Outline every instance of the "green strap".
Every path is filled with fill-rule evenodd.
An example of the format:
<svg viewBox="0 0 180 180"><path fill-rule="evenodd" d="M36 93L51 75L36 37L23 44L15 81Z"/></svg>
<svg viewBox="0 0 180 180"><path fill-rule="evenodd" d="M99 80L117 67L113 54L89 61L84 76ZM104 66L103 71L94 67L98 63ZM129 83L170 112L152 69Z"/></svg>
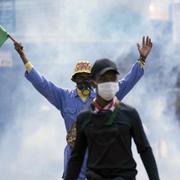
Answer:
<svg viewBox="0 0 180 180"><path fill-rule="evenodd" d="M119 108L119 104L112 113L112 114L108 120L106 124L107 125L112 125L113 122Z"/></svg>

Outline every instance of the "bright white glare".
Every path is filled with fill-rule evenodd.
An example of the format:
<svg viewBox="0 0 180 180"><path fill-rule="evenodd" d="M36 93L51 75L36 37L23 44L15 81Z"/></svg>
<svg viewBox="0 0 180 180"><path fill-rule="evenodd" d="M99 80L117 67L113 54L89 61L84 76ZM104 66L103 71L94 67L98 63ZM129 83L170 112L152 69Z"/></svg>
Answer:
<svg viewBox="0 0 180 180"><path fill-rule="evenodd" d="M150 12L153 12L151 13L155 12L155 8L156 9L154 5L155 4L150 4L149 8Z"/></svg>
<svg viewBox="0 0 180 180"><path fill-rule="evenodd" d="M154 1L150 3L149 8L149 15L150 19L159 20L168 20L169 16L169 2L166 0L167 1L163 1L163 3L158 1Z"/></svg>

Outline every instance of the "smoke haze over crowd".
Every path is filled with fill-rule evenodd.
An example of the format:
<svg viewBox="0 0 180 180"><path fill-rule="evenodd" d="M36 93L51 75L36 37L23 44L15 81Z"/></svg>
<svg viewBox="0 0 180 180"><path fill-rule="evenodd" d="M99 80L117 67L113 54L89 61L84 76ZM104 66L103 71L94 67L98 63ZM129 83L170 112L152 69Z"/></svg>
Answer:
<svg viewBox="0 0 180 180"><path fill-rule="evenodd" d="M155 19L155 15L154 9L159 2L153 0L154 4L149 0L142 1L138 0L131 1L111 0L93 0L89 1L77 0L33 0L29 1L21 0L15 0L16 14L16 30L12 33L18 41L22 42L26 53L29 59L36 69L48 79L60 87L69 88L74 88L75 84L70 80L74 66L78 60L84 59L93 62L97 59L106 57L117 63L121 72L121 79L138 59L138 52L136 43L140 42L143 35L149 35L152 39L154 45L145 65L145 74L134 88L123 101L135 107L139 112L149 140L151 144L156 158L161 179L166 180L180 180L180 144L179 140L180 126L175 115L175 109L176 93L179 91L175 87L179 70L179 64L180 54L178 50L179 44L174 36L174 30L173 7L172 2L180 2L176 1L165 0L159 4L161 14L164 14L165 19L160 19L157 13L158 20ZM38 93L24 77L24 68L21 60L14 49L12 44L9 39L0 51L9 51L12 56L12 67L8 68L4 68L0 67L1 84L0 89L0 106L1 110L0 119L0 180L39 180L47 180L60 178L63 172L63 157L66 133L64 123L60 113L42 96ZM144 167L133 145L133 152L137 161L138 174L136 178L140 180L148 179ZM168 19L165 17L168 10Z"/></svg>

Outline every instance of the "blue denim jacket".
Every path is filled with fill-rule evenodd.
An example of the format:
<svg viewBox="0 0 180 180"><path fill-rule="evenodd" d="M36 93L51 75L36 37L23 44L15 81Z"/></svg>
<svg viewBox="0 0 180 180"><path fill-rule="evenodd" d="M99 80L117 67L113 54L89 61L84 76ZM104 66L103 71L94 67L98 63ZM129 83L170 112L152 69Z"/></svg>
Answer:
<svg viewBox="0 0 180 180"><path fill-rule="evenodd" d="M92 100L95 96L95 92L93 91L92 90L90 94L84 103L78 95L76 89L71 90L65 89L58 87L54 84L51 82L47 80L34 69L36 68L31 68L33 69L29 72L25 71L25 76L42 95L52 104L60 111L65 123L66 131L68 131L72 124L76 119L76 118L80 111L85 110L83 109L88 108ZM132 67L130 71L124 78L119 81L119 91L116 95L119 100L122 100L126 94L130 91L142 76L144 73L144 71L139 62L136 62ZM64 170L66 171L67 164L70 157L71 151L71 149L69 145L67 145L64 152ZM83 166L79 177L78 180L84 180L85 178L87 154L86 154Z"/></svg>

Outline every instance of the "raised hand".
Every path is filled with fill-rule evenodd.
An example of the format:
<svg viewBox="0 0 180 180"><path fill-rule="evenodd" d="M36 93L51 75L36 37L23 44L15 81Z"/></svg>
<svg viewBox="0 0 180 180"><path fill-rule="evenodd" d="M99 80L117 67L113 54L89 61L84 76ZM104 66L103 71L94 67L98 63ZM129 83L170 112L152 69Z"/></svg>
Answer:
<svg viewBox="0 0 180 180"><path fill-rule="evenodd" d="M150 52L152 48L153 45L150 38L147 36L145 37L144 35L142 38L142 42L141 46L138 42L137 45L140 57L141 58L145 60Z"/></svg>
<svg viewBox="0 0 180 180"><path fill-rule="evenodd" d="M22 44L15 41L14 43L14 47L16 51L17 51L21 58L24 64L25 64L29 61L28 60L25 54Z"/></svg>
<svg viewBox="0 0 180 180"><path fill-rule="evenodd" d="M17 52L20 54L24 53L22 44L17 42L14 42L14 46Z"/></svg>

